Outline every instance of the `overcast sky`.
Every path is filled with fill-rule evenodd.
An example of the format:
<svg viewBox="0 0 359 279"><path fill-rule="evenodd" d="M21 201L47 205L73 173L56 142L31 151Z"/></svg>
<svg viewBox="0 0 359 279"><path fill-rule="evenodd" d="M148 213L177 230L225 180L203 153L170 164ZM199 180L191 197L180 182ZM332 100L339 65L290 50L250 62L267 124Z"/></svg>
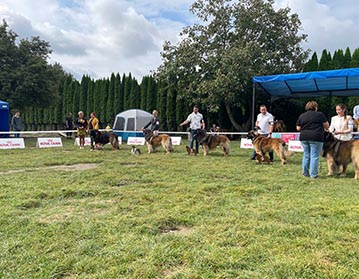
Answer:
<svg viewBox="0 0 359 279"><path fill-rule="evenodd" d="M138 79L156 69L161 63L160 54L163 43L166 39L176 44L180 30L184 27L193 24L196 19L188 10L193 0L49 0L0 0L0 20L5 19L13 30L22 38L28 38L37 34L42 39L50 42L53 52L51 56L51 62L59 62L67 72L73 73L75 77L80 78L83 74L87 74L94 78L109 77L111 73L131 73ZM359 47L359 0L276 0L275 7L290 7L294 13L298 13L303 25L303 33L308 34L308 42L303 46L317 52L319 56L324 48L332 52L336 49L350 47L351 51Z"/></svg>

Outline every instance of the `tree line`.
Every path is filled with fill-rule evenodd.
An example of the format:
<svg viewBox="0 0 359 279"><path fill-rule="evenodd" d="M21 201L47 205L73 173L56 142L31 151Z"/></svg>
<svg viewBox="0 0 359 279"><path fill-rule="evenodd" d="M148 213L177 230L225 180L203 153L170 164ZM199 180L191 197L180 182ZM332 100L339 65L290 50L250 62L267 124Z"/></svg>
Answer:
<svg viewBox="0 0 359 279"><path fill-rule="evenodd" d="M43 107L32 106L25 109L23 116L29 130L56 129L62 129L67 112L72 112L76 115L81 109L87 116L92 112L96 113L101 122L103 128L108 124L112 125L116 114L128 109L138 108L150 112L156 108L159 112L162 130L179 131L178 123L184 120L192 108L191 100L186 100L179 98L176 88L170 88L165 82L157 81L154 76L144 76L140 83L130 73L121 75L113 73L110 77L95 80L85 74L80 82L68 74L58 88L58 96L54 105ZM359 48L355 49L352 56L349 46L345 51L339 49L335 51L333 57L328 50L324 49L319 60L315 51L304 67L304 71L312 71L359 67ZM301 112L307 99L289 99L281 98L270 105L278 119L286 119L287 125L294 126L297 114L292 118L287 115L289 106L292 111ZM359 103L359 97L333 97L330 104L327 97L320 97L316 99L319 103L321 110L325 112L332 106L341 102L346 103L350 109ZM204 110L205 117L208 124L214 122L224 128L231 129L230 122L223 111L213 114Z"/></svg>

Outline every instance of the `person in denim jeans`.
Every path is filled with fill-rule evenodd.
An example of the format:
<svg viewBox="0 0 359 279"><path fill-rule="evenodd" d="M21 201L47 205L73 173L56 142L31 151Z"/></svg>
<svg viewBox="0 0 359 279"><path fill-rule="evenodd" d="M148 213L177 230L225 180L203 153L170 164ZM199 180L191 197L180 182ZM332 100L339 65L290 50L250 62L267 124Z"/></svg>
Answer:
<svg viewBox="0 0 359 279"><path fill-rule="evenodd" d="M197 105L196 104L193 108L193 112L189 115L188 115L187 119L180 124L180 126L187 125L185 124L190 124L190 148L192 151L194 142L195 142L195 149L197 154L198 154L199 148L199 143L197 139L195 139L195 136L199 129L205 129L205 123L203 117L204 116L200 113Z"/></svg>
<svg viewBox="0 0 359 279"><path fill-rule="evenodd" d="M297 131L300 131L300 138L301 144L303 148L302 171L303 176L307 177L316 178L318 177L318 168L321 150L322 150L324 139L324 130L329 130L329 124L325 116L322 112L318 112L318 105L316 101L310 101L305 105L306 112L302 113L299 117L296 125Z"/></svg>

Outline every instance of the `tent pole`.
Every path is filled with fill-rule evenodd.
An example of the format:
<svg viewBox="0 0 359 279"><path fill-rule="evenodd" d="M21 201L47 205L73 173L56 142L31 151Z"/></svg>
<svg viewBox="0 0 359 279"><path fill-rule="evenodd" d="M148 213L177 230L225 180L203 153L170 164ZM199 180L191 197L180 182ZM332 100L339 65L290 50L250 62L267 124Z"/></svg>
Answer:
<svg viewBox="0 0 359 279"><path fill-rule="evenodd" d="M251 114L252 120L252 129L253 129L255 125L254 125L255 123L254 122L255 106L255 83L253 83L252 96L252 110Z"/></svg>
<svg viewBox="0 0 359 279"><path fill-rule="evenodd" d="M329 94L329 110L328 114L329 112L328 116L328 120L330 123L331 117L332 103L332 91L330 91Z"/></svg>

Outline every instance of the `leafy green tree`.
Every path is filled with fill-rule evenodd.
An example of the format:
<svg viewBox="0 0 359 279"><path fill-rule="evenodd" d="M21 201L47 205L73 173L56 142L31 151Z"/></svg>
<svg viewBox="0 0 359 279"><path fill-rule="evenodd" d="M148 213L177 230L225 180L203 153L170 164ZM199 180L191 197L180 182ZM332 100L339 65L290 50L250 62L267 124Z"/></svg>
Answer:
<svg viewBox="0 0 359 279"><path fill-rule="evenodd" d="M156 82L152 76L150 76L148 82L147 92L146 97L146 111L151 112L155 109L156 109L157 100L156 99L157 93Z"/></svg>
<svg viewBox="0 0 359 279"><path fill-rule="evenodd" d="M303 72L317 71L318 69L318 59L317 54L318 53L314 52L310 60L305 64Z"/></svg>
<svg viewBox="0 0 359 279"><path fill-rule="evenodd" d="M343 50L341 49L339 49L334 52L332 61L333 69L339 69L344 68L344 63L345 59Z"/></svg>
<svg viewBox="0 0 359 279"><path fill-rule="evenodd" d="M177 126L176 117L176 98L177 92L175 88L169 88L168 92L167 90L166 114L166 118L167 126L168 130L173 131L177 130L178 124Z"/></svg>
<svg viewBox="0 0 359 279"><path fill-rule="evenodd" d="M330 70L332 67L332 61L330 52L328 52L325 48L322 52L322 54L319 63L318 70Z"/></svg>
<svg viewBox="0 0 359 279"><path fill-rule="evenodd" d="M131 108L131 103L130 98L132 83L132 76L130 72L129 75L129 76L125 78L124 83L124 110L132 109Z"/></svg>
<svg viewBox="0 0 359 279"><path fill-rule="evenodd" d="M38 37L33 37L30 39L20 39L17 45L17 34L9 29L7 24L4 20L0 27L0 98L10 102L11 107L22 108L33 106L44 107L53 104L59 96L57 90L58 81L52 72L55 68L50 66L47 62L48 57L51 52L50 45L48 42L42 40Z"/></svg>
<svg viewBox="0 0 359 279"><path fill-rule="evenodd" d="M121 88L121 78L119 74L120 73L117 73L115 79L115 90L114 101L113 105L114 109L113 108L114 113L113 117L115 117L116 114L122 111L120 104L121 102L120 100L121 96L120 92Z"/></svg>
<svg viewBox="0 0 359 279"><path fill-rule="evenodd" d="M344 58L344 63L343 67L346 68L350 68L351 64L351 58L352 60L351 55L350 49L348 46L345 51Z"/></svg>
<svg viewBox="0 0 359 279"><path fill-rule="evenodd" d="M108 78L104 79L103 78L101 85L101 90L100 97L101 95L100 102L100 107L98 111L96 111L96 113L99 119L100 123L105 123L106 121L106 108L109 91L109 83L110 83Z"/></svg>
<svg viewBox="0 0 359 279"><path fill-rule="evenodd" d="M146 110L147 106L145 105L147 105L146 100L147 102L147 96L149 80L149 76L144 76L142 79L140 86L140 90L141 100L140 107L142 110Z"/></svg>
<svg viewBox="0 0 359 279"><path fill-rule="evenodd" d="M140 93L140 88L136 79L134 78L133 77L132 82L130 96L130 107L131 109L135 109L139 108L141 100L139 99L141 98Z"/></svg>
<svg viewBox="0 0 359 279"><path fill-rule="evenodd" d="M196 104L202 104L203 108L211 112L218 112L221 108L220 104L223 103L227 114L234 128L238 130L245 130L249 128L251 121L252 84L250 79L256 75L261 75L301 71L309 53L300 46L307 36L298 34L302 24L296 14L290 14L290 8L274 10L273 5L275 1L253 0L233 1L229 0L198 0L193 3L191 10L203 23L184 28L180 34L183 39L176 45L166 42L163 48L162 57L163 63L158 69L157 74L158 80L173 80L174 88L178 89L177 94L189 103ZM240 113L242 121L238 123L236 117ZM167 94L174 94L170 90Z"/></svg>
<svg viewBox="0 0 359 279"><path fill-rule="evenodd" d="M96 80L94 85L94 89L93 106L93 111L97 113L101 108L101 88L102 80Z"/></svg>
<svg viewBox="0 0 359 279"><path fill-rule="evenodd" d="M109 85L109 89L107 101L106 110L106 118L103 120L105 121L104 124L110 123L114 117L115 114L114 109L114 104L113 106L115 95L116 78L114 74L115 73L112 73L110 78Z"/></svg>
<svg viewBox="0 0 359 279"><path fill-rule="evenodd" d="M351 63L351 67L359 67L359 48L356 48L353 53Z"/></svg>
<svg viewBox="0 0 359 279"><path fill-rule="evenodd" d="M168 130L166 113L167 113L166 109L167 103L167 85L165 81L160 81L158 85L158 99L157 97L158 102L157 105L159 114L160 122L160 129L167 131Z"/></svg>
<svg viewBox="0 0 359 279"><path fill-rule="evenodd" d="M94 110L94 82L91 78L91 80L89 80L87 88L86 103L86 107L88 112L93 112Z"/></svg>

